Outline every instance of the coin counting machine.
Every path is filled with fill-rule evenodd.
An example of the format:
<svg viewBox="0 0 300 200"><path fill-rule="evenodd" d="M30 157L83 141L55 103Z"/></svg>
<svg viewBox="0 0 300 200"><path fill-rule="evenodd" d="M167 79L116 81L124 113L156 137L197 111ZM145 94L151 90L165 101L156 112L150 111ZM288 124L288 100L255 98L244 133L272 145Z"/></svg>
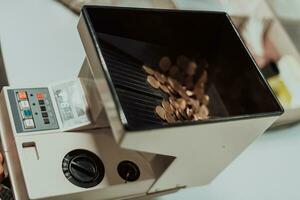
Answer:
<svg viewBox="0 0 300 200"><path fill-rule="evenodd" d="M78 28L86 53L86 57L78 78L50 85L26 87L22 88L6 87L1 92L1 141L15 199L90 199L88 200L146 198L175 192L182 188L208 184L234 159L275 121L283 111L280 105L270 90L244 45L227 15L219 12L181 11L85 6L80 17ZM207 92L210 96L210 120L187 122L171 124L164 123L154 112L155 106L159 105L165 94L150 87L146 81L146 75L141 68L144 63L154 66L162 55L175 56L180 54L196 57L200 55L209 61Z"/></svg>

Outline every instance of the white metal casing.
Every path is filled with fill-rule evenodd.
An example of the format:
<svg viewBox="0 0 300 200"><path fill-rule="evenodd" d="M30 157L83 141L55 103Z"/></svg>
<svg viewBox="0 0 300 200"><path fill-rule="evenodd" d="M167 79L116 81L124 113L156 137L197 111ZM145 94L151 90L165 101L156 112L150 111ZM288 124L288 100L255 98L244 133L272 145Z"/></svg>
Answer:
<svg viewBox="0 0 300 200"><path fill-rule="evenodd" d="M6 92L11 87L5 87L1 94L1 132L2 144L14 193L15 199L98 199L107 199L132 198L136 196L145 196L149 188L153 183L155 178L150 165L146 159L140 154L134 151L124 150L119 147L113 138L109 128L97 129L88 131L74 132L64 132L61 130L30 132L23 134L16 133L9 102ZM63 174L62 167L62 161L65 155L75 149L83 149L91 151L100 157L105 165L105 177L99 185L88 189L78 187L70 183ZM126 183L118 176L116 167L121 160L132 160L138 165L141 171L141 175L138 181L130 183ZM26 147L27 143L34 143L34 146Z"/></svg>
<svg viewBox="0 0 300 200"><path fill-rule="evenodd" d="M115 139L121 147L129 149L171 156L176 157L172 163L156 181L154 185L150 188L149 193L167 190L173 188L177 188L197 186L208 184L246 148L274 122L280 116L272 115L260 116L254 118L247 116L226 121L222 121L215 123L205 123L197 125L185 125L174 127L169 127L158 129L138 131L127 131L122 124L125 118L120 111L121 106L114 104L113 96L114 95L107 82L102 66L106 65L103 55L97 51L97 39L88 28L89 24L81 14L79 21L78 28L82 42L85 49L89 66L99 94L103 102L106 102L104 106ZM107 66L103 68L107 69Z"/></svg>

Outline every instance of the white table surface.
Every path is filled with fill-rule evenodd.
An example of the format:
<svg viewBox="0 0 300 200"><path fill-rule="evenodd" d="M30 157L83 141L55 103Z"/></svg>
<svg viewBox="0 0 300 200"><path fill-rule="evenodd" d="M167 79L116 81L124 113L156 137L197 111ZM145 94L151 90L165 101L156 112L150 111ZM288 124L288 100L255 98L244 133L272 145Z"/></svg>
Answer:
<svg viewBox="0 0 300 200"><path fill-rule="evenodd" d="M77 75L84 57L84 52L76 27L78 17L60 4L53 0L0 0L0 38L4 59L9 80L11 85L16 86L27 86L44 84L62 80L71 79ZM247 149L208 186L186 189L173 194L157 198L157 200L264 200L300 200L300 124L293 126L278 130L268 132L262 136Z"/></svg>

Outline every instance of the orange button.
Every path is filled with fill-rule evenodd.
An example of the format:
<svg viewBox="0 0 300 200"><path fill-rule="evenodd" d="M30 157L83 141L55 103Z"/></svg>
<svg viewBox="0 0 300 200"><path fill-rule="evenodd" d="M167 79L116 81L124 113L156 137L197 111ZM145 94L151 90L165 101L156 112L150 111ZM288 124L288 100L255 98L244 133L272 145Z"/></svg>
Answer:
<svg viewBox="0 0 300 200"><path fill-rule="evenodd" d="M18 94L19 99L22 100L27 99L27 95L25 91L19 91Z"/></svg>
<svg viewBox="0 0 300 200"><path fill-rule="evenodd" d="M44 99L44 94L42 93L36 93L36 96L38 100L40 100Z"/></svg>

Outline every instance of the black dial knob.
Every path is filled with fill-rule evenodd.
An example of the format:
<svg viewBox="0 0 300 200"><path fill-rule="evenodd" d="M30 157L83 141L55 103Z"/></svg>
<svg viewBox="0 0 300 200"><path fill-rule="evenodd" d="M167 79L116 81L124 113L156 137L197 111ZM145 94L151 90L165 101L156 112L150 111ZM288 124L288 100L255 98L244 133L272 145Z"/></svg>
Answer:
<svg viewBox="0 0 300 200"><path fill-rule="evenodd" d="M140 171L137 165L134 163L130 161L123 161L121 162L120 162L117 168L119 176L124 180L127 182L132 182L137 180L140 176Z"/></svg>
<svg viewBox="0 0 300 200"><path fill-rule="evenodd" d="M74 184L80 187L88 188L91 187L98 185L102 180L104 176L105 172L104 166L102 162L99 158L98 156L91 152L86 150L75 150L70 152L64 157L62 165L63 170L64 174L69 181Z"/></svg>

